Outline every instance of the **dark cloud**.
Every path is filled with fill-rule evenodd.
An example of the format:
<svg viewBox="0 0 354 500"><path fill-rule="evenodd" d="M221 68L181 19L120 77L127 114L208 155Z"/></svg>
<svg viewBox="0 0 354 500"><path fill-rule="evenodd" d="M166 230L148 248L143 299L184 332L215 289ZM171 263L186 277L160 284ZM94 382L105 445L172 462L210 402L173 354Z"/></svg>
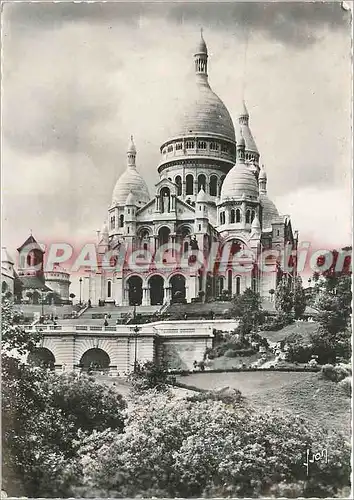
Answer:
<svg viewBox="0 0 354 500"><path fill-rule="evenodd" d="M177 2L149 3L142 2L90 3L51 3L29 3L7 4L5 10L5 18L9 23L22 29L31 27L49 29L56 28L66 23L75 22L103 23L120 22L133 26L137 26L141 16L166 18L174 23L194 23L215 28L220 27L234 29L236 35L248 31L256 30L283 43L305 45L314 42L317 37L317 30L324 27L333 30L350 28L351 15L349 11L345 11L338 2L325 3L319 2L187 2L181 3Z"/></svg>

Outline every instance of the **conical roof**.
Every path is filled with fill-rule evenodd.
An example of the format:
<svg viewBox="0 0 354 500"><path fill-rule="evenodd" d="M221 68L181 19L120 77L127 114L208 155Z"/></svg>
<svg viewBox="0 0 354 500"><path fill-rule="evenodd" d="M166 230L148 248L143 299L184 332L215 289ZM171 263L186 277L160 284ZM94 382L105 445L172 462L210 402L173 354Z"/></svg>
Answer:
<svg viewBox="0 0 354 500"><path fill-rule="evenodd" d="M1 262L12 264L14 264L14 262L10 255L9 254L5 246L1 248Z"/></svg>
<svg viewBox="0 0 354 500"><path fill-rule="evenodd" d="M197 202L209 202L208 197L203 187L202 186L197 196L196 201Z"/></svg>

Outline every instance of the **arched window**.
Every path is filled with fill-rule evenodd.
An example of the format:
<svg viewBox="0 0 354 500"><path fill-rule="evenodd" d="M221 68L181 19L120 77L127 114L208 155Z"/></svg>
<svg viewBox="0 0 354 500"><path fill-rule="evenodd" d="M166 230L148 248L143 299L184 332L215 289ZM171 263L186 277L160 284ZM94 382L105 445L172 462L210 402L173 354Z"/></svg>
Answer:
<svg viewBox="0 0 354 500"><path fill-rule="evenodd" d="M236 277L236 294L239 295L241 291L241 279L240 277Z"/></svg>
<svg viewBox="0 0 354 500"><path fill-rule="evenodd" d="M111 229L114 229L115 227L115 216L111 216L110 221L110 225Z"/></svg>
<svg viewBox="0 0 354 500"><path fill-rule="evenodd" d="M185 146L186 149L192 149L196 146L195 145L194 141L186 141Z"/></svg>
<svg viewBox="0 0 354 500"><path fill-rule="evenodd" d="M198 177L198 194L200 190L202 187L205 192L206 178L204 174L200 174Z"/></svg>
<svg viewBox="0 0 354 500"><path fill-rule="evenodd" d="M236 209L236 223L239 223L241 220L241 213L240 209Z"/></svg>
<svg viewBox="0 0 354 500"><path fill-rule="evenodd" d="M172 152L173 151L173 147L171 144L169 147L168 145L167 152Z"/></svg>
<svg viewBox="0 0 354 500"><path fill-rule="evenodd" d="M209 194L212 196L216 196L217 194L217 176L213 175L210 178L209 190Z"/></svg>
<svg viewBox="0 0 354 500"><path fill-rule="evenodd" d="M250 210L247 210L246 213L246 223L250 223L250 220L251 214Z"/></svg>
<svg viewBox="0 0 354 500"><path fill-rule="evenodd" d="M198 141L197 145L199 149L206 149L206 142L204 141Z"/></svg>
<svg viewBox="0 0 354 500"><path fill-rule="evenodd" d="M143 246L144 251L147 251L148 249L148 244L146 243L144 243Z"/></svg>
<svg viewBox="0 0 354 500"><path fill-rule="evenodd" d="M2 283L2 293L5 293L7 291L8 287L7 283L4 281Z"/></svg>
<svg viewBox="0 0 354 500"><path fill-rule="evenodd" d="M228 270L227 276L228 288L229 293L232 294L232 270Z"/></svg>
<svg viewBox="0 0 354 500"><path fill-rule="evenodd" d="M181 176L177 175L179 176L176 176L175 181L176 186L177 184L177 194L178 196L182 195L182 181Z"/></svg>
<svg viewBox="0 0 354 500"><path fill-rule="evenodd" d="M210 147L210 151L211 150L217 151L219 148L218 144L214 142L211 142L209 146Z"/></svg>
<svg viewBox="0 0 354 500"><path fill-rule="evenodd" d="M109 281L107 283L107 298L111 298L112 296L112 283L113 282Z"/></svg>
<svg viewBox="0 0 354 500"><path fill-rule="evenodd" d="M226 176L224 176L226 175L222 176L220 180L219 191L219 195L220 197L222 185Z"/></svg>
<svg viewBox="0 0 354 500"><path fill-rule="evenodd" d="M120 226L121 227L125 226L124 225L124 216L122 213L119 218Z"/></svg>
<svg viewBox="0 0 354 500"><path fill-rule="evenodd" d="M225 218L225 212L221 212L220 215L220 223L221 225L225 224L226 219Z"/></svg>
<svg viewBox="0 0 354 500"><path fill-rule="evenodd" d="M252 223L255 217L255 212L256 211L252 210L251 215L251 221Z"/></svg>
<svg viewBox="0 0 354 500"><path fill-rule="evenodd" d="M193 195L194 191L194 179L193 175L189 174L186 177L186 195Z"/></svg>
<svg viewBox="0 0 354 500"><path fill-rule="evenodd" d="M186 241L185 240L183 247L183 249L184 253L188 253L189 247L189 243Z"/></svg>
<svg viewBox="0 0 354 500"><path fill-rule="evenodd" d="M177 143L175 147L177 149L175 150L179 150L183 149L183 144L181 143Z"/></svg>
<svg viewBox="0 0 354 500"><path fill-rule="evenodd" d="M235 223L235 210L233 209L231 209L230 216L230 223Z"/></svg>

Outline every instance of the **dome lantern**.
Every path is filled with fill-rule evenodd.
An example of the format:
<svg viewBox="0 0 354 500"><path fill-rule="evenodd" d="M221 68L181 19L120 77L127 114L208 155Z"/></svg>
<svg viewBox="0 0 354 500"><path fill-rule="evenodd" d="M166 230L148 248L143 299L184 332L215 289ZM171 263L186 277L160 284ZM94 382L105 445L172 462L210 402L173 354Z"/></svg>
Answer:
<svg viewBox="0 0 354 500"><path fill-rule="evenodd" d="M197 75L207 82L207 65L208 53L206 43L203 37L203 31L201 28L200 40L198 45L194 56L195 60L195 70Z"/></svg>

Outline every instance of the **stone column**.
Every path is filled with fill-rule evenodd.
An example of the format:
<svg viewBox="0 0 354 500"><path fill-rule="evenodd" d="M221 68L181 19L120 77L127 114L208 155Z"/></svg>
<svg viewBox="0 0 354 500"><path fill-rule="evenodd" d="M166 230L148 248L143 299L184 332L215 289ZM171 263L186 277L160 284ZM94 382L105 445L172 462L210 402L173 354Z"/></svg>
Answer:
<svg viewBox="0 0 354 500"><path fill-rule="evenodd" d="M142 305L145 306L149 305L148 298L148 291L149 291L148 287L144 287L143 290L143 292Z"/></svg>

